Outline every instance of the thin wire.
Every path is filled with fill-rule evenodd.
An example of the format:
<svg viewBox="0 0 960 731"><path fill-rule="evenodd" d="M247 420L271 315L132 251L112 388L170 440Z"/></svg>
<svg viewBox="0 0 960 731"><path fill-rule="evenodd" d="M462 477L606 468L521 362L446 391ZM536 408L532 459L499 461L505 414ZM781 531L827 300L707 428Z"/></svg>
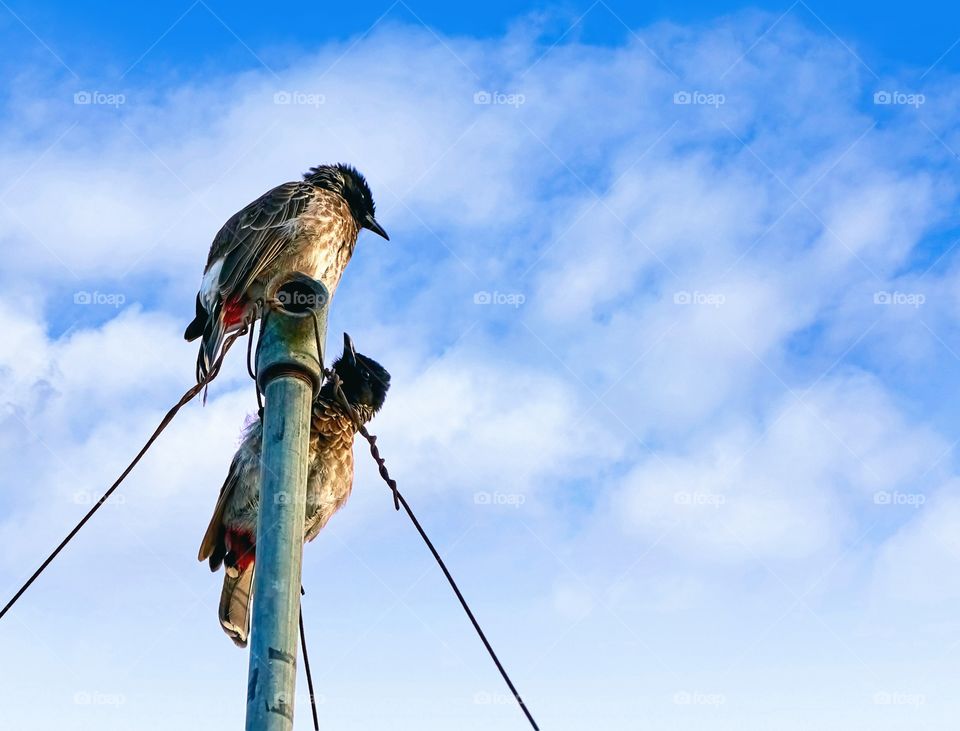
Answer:
<svg viewBox="0 0 960 731"><path fill-rule="evenodd" d="M258 414L262 420L264 407L261 393L254 368L253 355L254 325L260 310L261 302L259 299L255 306L255 310L251 320L250 331L247 345L246 364L248 373L254 382L255 391L258 408ZM257 353L259 353L259 339Z"/></svg>
<svg viewBox="0 0 960 731"><path fill-rule="evenodd" d="M246 326L241 330L236 332L226 340L219 356L206 376L198 383L186 391L179 401L168 411L148 440L116 480L34 572L0 611L0 620L4 616L81 529L103 505L129 474L184 405L190 401L208 385L218 374L224 357L235 340L246 332Z"/></svg>
<svg viewBox="0 0 960 731"><path fill-rule="evenodd" d="M247 346L247 355L246 359L247 365L247 370L250 377L256 382L256 375L253 368L252 361L252 353L254 337L254 328L252 323L250 329Z"/></svg>
<svg viewBox="0 0 960 731"><path fill-rule="evenodd" d="M309 696L315 731L319 731L319 723L312 674L310 666L305 635L302 607L302 600L301 602L299 616L299 626L300 640L304 662L305 671L308 685ZM305 595L305 591L301 585L301 597Z"/></svg>
<svg viewBox="0 0 960 731"><path fill-rule="evenodd" d="M385 463L376 445L377 438L366 430L359 416L344 394L339 377L333 370L327 370L324 375L333 382L337 399L346 409L358 427L359 433L368 441L371 453L378 465L380 474L393 493L395 505L402 506L435 559L495 665L533 729L539 731L539 727L506 671L442 558L415 515L412 509L398 489L396 481L390 477Z"/></svg>
<svg viewBox="0 0 960 731"><path fill-rule="evenodd" d="M318 360L321 370L326 378L326 372L328 372L324 366L324 356L322 340L319 321L319 315L317 309L312 309L311 311L317 348Z"/></svg>
<svg viewBox="0 0 960 731"><path fill-rule="evenodd" d="M486 636L449 570L432 542L421 525L408 503L394 486L394 496L401 504L423 540L432 554L455 594L487 651L533 729L539 731L539 727L517 690ZM371 441L371 452L375 447Z"/></svg>
<svg viewBox="0 0 960 731"><path fill-rule="evenodd" d="M358 432L367 440L369 444L371 454L378 465L378 469L381 476L392 491L393 495L395 510L400 511L401 500L396 481L391 478L387 470L384 458L382 457L376 444L377 440L376 436L369 433L365 426L361 425Z"/></svg>
<svg viewBox="0 0 960 731"><path fill-rule="evenodd" d="M259 317L260 326L253 358L253 367L251 368L248 360L248 371L254 381L254 385L258 406L258 416L262 421L264 417L264 411L263 396L261 393L256 373L259 361L263 336L266 331L267 320L273 310L276 306L276 298L268 301L263 299L258 299L256 304L255 315Z"/></svg>

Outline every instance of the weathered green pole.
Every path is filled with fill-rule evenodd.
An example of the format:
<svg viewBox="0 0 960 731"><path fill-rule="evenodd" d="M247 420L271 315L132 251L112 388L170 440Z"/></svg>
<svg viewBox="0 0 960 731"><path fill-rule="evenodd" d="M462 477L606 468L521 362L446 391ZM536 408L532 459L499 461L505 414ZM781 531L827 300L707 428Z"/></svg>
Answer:
<svg viewBox="0 0 960 731"><path fill-rule="evenodd" d="M265 396L261 474L260 512L258 520L247 701L246 731L292 731L293 721L300 598L303 532L305 509L311 406L322 376L316 331L319 323L320 348L326 335L328 294L321 283L298 273L279 286L273 294L283 307L270 310L263 321L257 360L257 381Z"/></svg>

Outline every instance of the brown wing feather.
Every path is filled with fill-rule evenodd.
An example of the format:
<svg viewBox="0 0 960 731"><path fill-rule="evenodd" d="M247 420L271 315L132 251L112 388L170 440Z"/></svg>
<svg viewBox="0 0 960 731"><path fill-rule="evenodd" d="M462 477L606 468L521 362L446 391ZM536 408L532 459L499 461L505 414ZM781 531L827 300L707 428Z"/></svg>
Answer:
<svg viewBox="0 0 960 731"><path fill-rule="evenodd" d="M232 462L228 475L221 488L218 500L212 516L201 543L198 555L198 561L204 561L216 553L220 554L216 561L211 560L211 570L217 570L225 552L223 519L224 511L231 495L238 481L240 472L236 455Z"/></svg>
<svg viewBox="0 0 960 731"><path fill-rule="evenodd" d="M224 298L233 293L244 292L260 273L269 267L290 241L290 229L286 224L303 214L316 192L316 188L304 181L285 183L271 190L232 216L220 230L214 239L206 267L223 257L224 263L219 276L219 289Z"/></svg>
<svg viewBox="0 0 960 731"><path fill-rule="evenodd" d="M315 488L319 499L314 513L307 518L304 541L312 541L325 526L334 513L338 511L346 501L352 489L354 472L353 463L353 444L356 427L350 416L340 406L321 397L317 399L313 407L311 429L316 442L317 464L310 477L319 481ZM361 406L359 412L362 420L365 415Z"/></svg>

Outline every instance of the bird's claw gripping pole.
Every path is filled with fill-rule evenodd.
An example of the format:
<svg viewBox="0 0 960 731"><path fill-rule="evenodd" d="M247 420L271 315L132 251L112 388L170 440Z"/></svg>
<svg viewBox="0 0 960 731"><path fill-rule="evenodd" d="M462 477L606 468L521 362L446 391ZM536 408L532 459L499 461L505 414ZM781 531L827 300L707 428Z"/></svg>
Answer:
<svg viewBox="0 0 960 731"><path fill-rule="evenodd" d="M267 292L267 301L273 305L264 312L256 365L257 383L266 400L263 422L260 506L257 533L246 720L246 731L292 731L300 600L303 534L308 466L311 406L322 379L323 354L319 350L326 334L329 296L323 284L302 274L295 274Z"/></svg>

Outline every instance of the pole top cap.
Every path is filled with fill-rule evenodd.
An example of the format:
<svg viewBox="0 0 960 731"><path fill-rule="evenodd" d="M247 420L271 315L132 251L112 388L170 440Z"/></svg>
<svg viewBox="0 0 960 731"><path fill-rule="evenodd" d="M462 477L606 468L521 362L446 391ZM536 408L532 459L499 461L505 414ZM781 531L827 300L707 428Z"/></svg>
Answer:
<svg viewBox="0 0 960 731"><path fill-rule="evenodd" d="M327 326L329 294L323 283L299 272L285 277L278 277L268 285L265 293L269 306L263 317L256 357L257 381L261 390L265 392L268 382L280 376L292 375L311 382L315 396L321 386L324 342Z"/></svg>

